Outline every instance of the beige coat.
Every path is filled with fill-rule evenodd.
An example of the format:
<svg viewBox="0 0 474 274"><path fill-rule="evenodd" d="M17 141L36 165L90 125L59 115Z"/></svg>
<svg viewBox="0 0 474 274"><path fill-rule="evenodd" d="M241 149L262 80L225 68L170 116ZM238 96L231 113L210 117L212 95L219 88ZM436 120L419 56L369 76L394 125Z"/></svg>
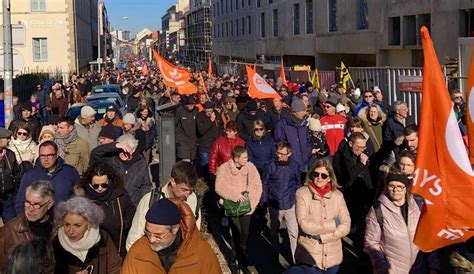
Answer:
<svg viewBox="0 0 474 274"><path fill-rule="evenodd" d="M88 167L89 163L90 155L89 144L81 138L79 137L74 141L67 145L67 151L64 158L66 164L68 164L76 168L80 175L84 174Z"/></svg>
<svg viewBox="0 0 474 274"><path fill-rule="evenodd" d="M343 195L340 191L334 190L328 193L323 198L308 186L303 186L296 191L296 215L300 231L298 239L298 245L295 254L295 259L297 263L302 263L318 267L320 269L326 269L340 264L343 259L343 252L341 239L349 233L351 220ZM320 240L312 239L304 235L320 235ZM336 218L340 220L336 226Z"/></svg>
<svg viewBox="0 0 474 274"><path fill-rule="evenodd" d="M416 229L420 215L420 211L415 201L412 196L410 197L408 213L408 226L404 220L400 208L395 205L389 200L384 193L379 198L383 219L383 232L382 232L374 211L373 206L370 210L366 218L366 226L364 246L371 259L374 269L374 273L401 273L408 273L416 259L419 250L413 242Z"/></svg>

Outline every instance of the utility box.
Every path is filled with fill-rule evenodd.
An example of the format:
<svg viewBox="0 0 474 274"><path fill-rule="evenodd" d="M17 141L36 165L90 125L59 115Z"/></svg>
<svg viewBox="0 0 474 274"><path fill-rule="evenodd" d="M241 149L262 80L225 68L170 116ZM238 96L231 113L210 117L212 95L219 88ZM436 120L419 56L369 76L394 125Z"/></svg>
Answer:
<svg viewBox="0 0 474 274"><path fill-rule="evenodd" d="M176 154L175 131L175 110L178 105L173 103L169 103L158 107L156 111L157 111L158 116L156 120L156 125L159 144L159 176L160 182L166 177L170 176L172 167L176 161Z"/></svg>

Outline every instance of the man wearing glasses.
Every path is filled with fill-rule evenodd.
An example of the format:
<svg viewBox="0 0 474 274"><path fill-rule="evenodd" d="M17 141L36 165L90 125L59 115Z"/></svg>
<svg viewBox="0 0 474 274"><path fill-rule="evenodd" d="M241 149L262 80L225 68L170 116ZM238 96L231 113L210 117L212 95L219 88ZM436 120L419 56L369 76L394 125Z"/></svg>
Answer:
<svg viewBox="0 0 474 274"><path fill-rule="evenodd" d="M42 180L51 182L54 190L54 203L59 204L60 202L68 200L73 194L74 185L80 181L80 177L78 171L73 166L66 164L62 158L58 156L58 145L52 141L44 141L39 147L39 157L34 168L27 171L22 177L15 206L17 214L23 213L25 200L25 189L36 181Z"/></svg>
<svg viewBox="0 0 474 274"><path fill-rule="evenodd" d="M24 210L24 213L14 218L3 227L0 233L0 268L3 268L9 250L16 245L41 237L49 240L53 234L53 214L52 209L55 202L53 198L54 192L52 184L46 181L36 181L26 188L26 192L21 206Z"/></svg>
<svg viewBox="0 0 474 274"><path fill-rule="evenodd" d="M201 236L199 231L196 226L196 222L191 209L187 204L182 201L163 198L154 203L147 212L145 216L146 221L142 237L132 246L126 257L121 270L121 274L156 273L204 273L213 274L222 273L218 260L214 252L210 246Z"/></svg>

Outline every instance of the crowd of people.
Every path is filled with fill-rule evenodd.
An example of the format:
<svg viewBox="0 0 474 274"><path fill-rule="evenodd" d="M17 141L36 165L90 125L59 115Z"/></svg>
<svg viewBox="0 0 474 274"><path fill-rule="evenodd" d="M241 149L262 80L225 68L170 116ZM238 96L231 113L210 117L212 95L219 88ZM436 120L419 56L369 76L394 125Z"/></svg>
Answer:
<svg viewBox="0 0 474 274"><path fill-rule="evenodd" d="M55 82L50 88L39 84L27 102L16 102L14 108L15 118L7 128L0 128L0 200L3 225L0 229L0 269L5 273L220 273L222 269L214 250L203 238L200 231L203 227L217 239L230 232L232 256L226 261L232 273L246 272L256 259L249 256L249 235L256 232L269 234L272 247L271 256L277 264L281 253L280 228L285 227L289 241L290 266L285 273L337 273L343 260L343 239L349 239L357 255L371 264L375 273L441 273L443 259L442 252L423 253L412 243L424 201L409 192L414 173L418 143L418 128L406 103L399 100L388 106L378 86L362 91L358 88L345 89L342 85L317 90L311 84L267 79L281 97L277 99L256 99L249 96L247 78L234 75L205 75L204 86L198 83L196 72L192 79L198 86L198 94L183 95L164 85L158 70L152 69L145 75L130 63L129 69L74 75L68 83ZM158 182L151 177L150 164L158 162L157 108L167 103L176 106L166 111L175 117L175 134L176 162L164 181ZM126 102L126 114L111 103L101 119L96 121L96 110L86 104L75 119L66 115L69 105L83 101L95 85L110 83L121 85L120 97ZM452 91L454 107L462 132L465 125L465 108L459 91ZM472 253L472 243L465 243L458 248L466 254Z"/></svg>

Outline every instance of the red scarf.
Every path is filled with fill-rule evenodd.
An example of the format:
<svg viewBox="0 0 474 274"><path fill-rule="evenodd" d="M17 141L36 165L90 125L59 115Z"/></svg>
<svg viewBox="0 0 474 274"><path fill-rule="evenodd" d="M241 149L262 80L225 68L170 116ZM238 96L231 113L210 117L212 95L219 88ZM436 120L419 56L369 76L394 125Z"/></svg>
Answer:
<svg viewBox="0 0 474 274"><path fill-rule="evenodd" d="M323 197L332 190L332 184L330 183L327 184L325 188L321 188L317 186L316 185L314 182L311 182L310 185L321 197Z"/></svg>

